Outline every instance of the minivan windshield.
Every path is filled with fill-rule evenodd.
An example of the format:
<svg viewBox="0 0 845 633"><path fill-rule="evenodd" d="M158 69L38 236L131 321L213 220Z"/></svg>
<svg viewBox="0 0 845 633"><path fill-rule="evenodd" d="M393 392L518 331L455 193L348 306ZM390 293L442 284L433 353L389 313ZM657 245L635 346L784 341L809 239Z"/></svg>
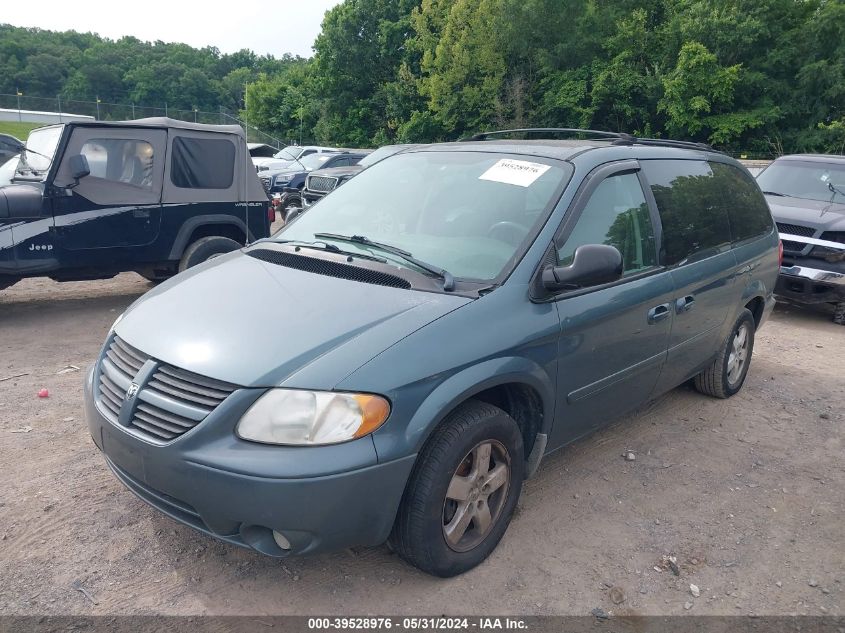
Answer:
<svg viewBox="0 0 845 633"><path fill-rule="evenodd" d="M20 161L17 168L17 173L24 177L35 177L43 181L52 163L64 126L58 125L33 130L28 137L25 148L21 155Z"/></svg>
<svg viewBox="0 0 845 633"><path fill-rule="evenodd" d="M460 280L489 281L497 278L520 250L538 231L565 183L572 174L568 164L535 157L471 151L421 151L396 155L377 163L339 188L275 235L278 241L331 242L332 238L323 234L365 238L403 250L429 265L444 269ZM415 268L413 264L372 244L344 241L335 243L339 247L385 258L399 266Z"/></svg>
<svg viewBox="0 0 845 633"><path fill-rule="evenodd" d="M765 194L780 195L826 202L845 202L845 164L830 162L789 160L775 161L757 177L757 182Z"/></svg>

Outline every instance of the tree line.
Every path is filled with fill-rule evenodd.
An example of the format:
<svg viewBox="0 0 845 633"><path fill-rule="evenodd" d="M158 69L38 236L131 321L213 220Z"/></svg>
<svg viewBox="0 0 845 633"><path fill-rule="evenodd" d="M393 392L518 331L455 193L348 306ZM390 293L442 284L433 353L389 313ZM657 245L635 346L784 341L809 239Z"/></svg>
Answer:
<svg viewBox="0 0 845 633"><path fill-rule="evenodd" d="M221 107L235 112L244 108L244 86L261 78L280 76L288 67L306 61L289 55L279 58L260 56L248 49L225 55L213 47L197 49L184 44L142 41L133 37L110 40L91 33L57 32L0 24L0 93L14 95L19 90L24 96L66 100L92 101L98 98L104 102L143 105L160 108L167 103L172 109L218 111Z"/></svg>
<svg viewBox="0 0 845 633"><path fill-rule="evenodd" d="M197 49L181 44L143 42L129 36L113 41L88 33L59 33L0 25L0 92L12 93L18 88L33 96L104 100L214 111L221 107L244 110L251 124L282 138L333 144L364 147L389 143L449 140L492 128L529 127L582 127L709 142L722 149L769 154L794 151L842 152L845 147L845 3L841 0L345 0L326 13L312 58L259 56L247 50L225 55L213 47Z"/></svg>
<svg viewBox="0 0 845 633"><path fill-rule="evenodd" d="M262 77L247 91L250 120L287 138L297 138L301 122L309 140L360 146L451 139L491 128L528 127L582 127L709 142L726 150L771 153L787 151L842 151L845 144L845 2L832 0L346 0L327 13L311 59L292 66L279 75Z"/></svg>

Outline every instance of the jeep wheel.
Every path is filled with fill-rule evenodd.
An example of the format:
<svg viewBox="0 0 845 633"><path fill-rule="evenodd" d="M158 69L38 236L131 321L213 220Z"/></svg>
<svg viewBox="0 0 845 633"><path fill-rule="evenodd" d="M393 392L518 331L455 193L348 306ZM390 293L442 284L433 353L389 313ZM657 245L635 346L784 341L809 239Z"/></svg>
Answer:
<svg viewBox="0 0 845 633"><path fill-rule="evenodd" d="M737 320L719 354L711 366L695 377L694 381L696 389L701 393L722 399L730 397L737 393L742 387L749 368L753 351L755 328L755 322L752 314L749 310L744 309Z"/></svg>
<svg viewBox="0 0 845 633"><path fill-rule="evenodd" d="M220 255L242 248L241 244L229 238L218 236L210 236L201 238L191 244L184 252L179 264L179 272L180 272Z"/></svg>
<svg viewBox="0 0 845 633"><path fill-rule="evenodd" d="M487 558L504 534L512 517L521 489L524 473L523 443L519 428L512 418L499 408L479 401L470 401L457 409L438 427L420 454L406 489L391 536L391 545L402 558L425 572L442 577L451 577L471 569Z"/></svg>
<svg viewBox="0 0 845 633"><path fill-rule="evenodd" d="M834 323L845 326L845 301L842 301L835 304L834 311L833 319Z"/></svg>

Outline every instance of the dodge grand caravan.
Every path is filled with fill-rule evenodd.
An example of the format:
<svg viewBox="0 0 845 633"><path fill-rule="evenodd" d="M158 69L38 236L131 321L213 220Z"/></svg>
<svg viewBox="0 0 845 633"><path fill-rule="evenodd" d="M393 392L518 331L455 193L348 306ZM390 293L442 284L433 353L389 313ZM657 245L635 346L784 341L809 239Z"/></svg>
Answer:
<svg viewBox="0 0 845 633"><path fill-rule="evenodd" d="M756 332L770 314L779 266L779 239L763 195L752 177L735 161L702 145L582 131L569 140L507 139L508 133L488 133L463 142L416 147L372 166L270 238L185 271L141 297L114 324L84 387L89 430L115 476L137 496L174 519L227 542L278 557L389 541L404 559L431 574L450 577L481 563L497 545L511 519L524 479L536 473L544 456L689 379L703 394L726 399L740 390L749 370ZM268 318L291 324L284 337L266 330Z"/></svg>

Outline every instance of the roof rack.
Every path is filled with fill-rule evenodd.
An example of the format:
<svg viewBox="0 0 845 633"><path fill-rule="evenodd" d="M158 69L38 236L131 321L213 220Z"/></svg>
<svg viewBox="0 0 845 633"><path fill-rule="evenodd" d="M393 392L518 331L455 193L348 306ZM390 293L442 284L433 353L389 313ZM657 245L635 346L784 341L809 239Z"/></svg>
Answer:
<svg viewBox="0 0 845 633"><path fill-rule="evenodd" d="M503 136L517 133L534 134L559 134L582 135L598 138L613 139L612 144L617 145L631 145L636 144L641 145L671 147L686 149L695 149L705 151L716 151L709 145L704 143L666 139L642 138L623 132L613 132L598 130L574 128L521 128L517 129L502 130L479 133L460 140L465 141L484 141L497 136Z"/></svg>
<svg viewBox="0 0 845 633"><path fill-rule="evenodd" d="M623 140L634 139L634 137L626 133L621 133L597 130L573 128L520 128L515 129L492 131L480 133L474 135L460 140L463 141L483 141L488 139L493 136L502 136L517 133L568 134L572 135L581 134L601 138L609 138Z"/></svg>

